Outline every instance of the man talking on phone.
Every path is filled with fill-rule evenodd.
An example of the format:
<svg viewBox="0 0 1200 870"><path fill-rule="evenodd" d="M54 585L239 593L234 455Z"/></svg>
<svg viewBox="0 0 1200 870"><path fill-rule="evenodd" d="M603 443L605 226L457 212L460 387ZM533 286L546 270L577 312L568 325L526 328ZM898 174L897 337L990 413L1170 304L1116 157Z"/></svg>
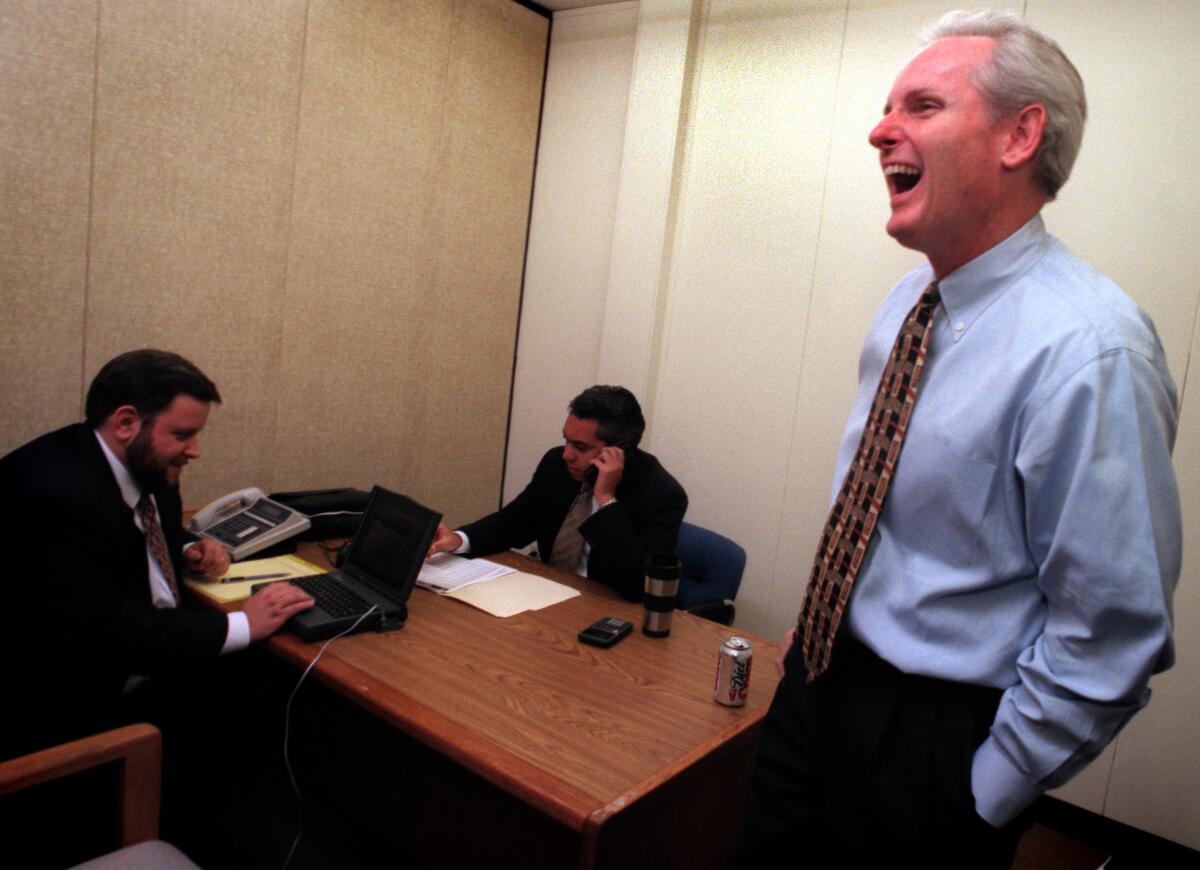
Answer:
<svg viewBox="0 0 1200 870"><path fill-rule="evenodd" d="M687 494L654 456L637 448L646 426L638 400L625 387L597 385L583 391L571 401L563 430L564 447L551 449L543 456L529 484L515 499L500 510L454 531L441 523L428 555L446 552L481 556L537 542L539 559L562 569L609 584L630 601L642 598L646 556L655 551L675 553L680 526L687 507Z"/></svg>

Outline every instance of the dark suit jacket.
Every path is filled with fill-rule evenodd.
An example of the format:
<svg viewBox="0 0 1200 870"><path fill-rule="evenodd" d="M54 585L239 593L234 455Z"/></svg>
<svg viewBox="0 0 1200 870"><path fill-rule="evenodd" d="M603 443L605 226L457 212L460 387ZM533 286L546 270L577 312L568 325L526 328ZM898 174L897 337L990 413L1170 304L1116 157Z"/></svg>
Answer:
<svg viewBox="0 0 1200 870"><path fill-rule="evenodd" d="M590 547L587 576L615 587L626 599L640 600L643 594L646 557L654 551L675 553L679 529L688 505L685 491L652 455L637 449L628 452L624 472L616 492L616 502L594 513L579 528ZM571 477L562 458L562 448L553 448L543 456L529 484L515 499L499 511L461 528L470 540L471 556L485 555L537 541L539 556L548 561L558 531L581 485Z"/></svg>
<svg viewBox="0 0 1200 870"><path fill-rule="evenodd" d="M43 743L106 724L130 675L160 676L200 658L218 655L227 633L227 618L219 613L154 608L150 598L146 545L91 428L78 423L42 436L0 460L0 509L9 555L5 587L20 609L9 611L7 623L15 627L8 640L19 639L8 660L18 694L8 716ZM163 529L177 570L185 541L178 490L154 493Z"/></svg>

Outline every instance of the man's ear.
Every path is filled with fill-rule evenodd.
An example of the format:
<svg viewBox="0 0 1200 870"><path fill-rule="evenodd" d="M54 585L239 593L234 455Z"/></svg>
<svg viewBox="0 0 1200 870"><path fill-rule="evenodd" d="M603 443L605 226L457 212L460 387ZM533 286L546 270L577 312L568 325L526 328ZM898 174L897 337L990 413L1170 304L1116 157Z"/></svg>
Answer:
<svg viewBox="0 0 1200 870"><path fill-rule="evenodd" d="M140 432L143 424L140 412L133 405L121 405L109 415L108 422L115 440L123 447L132 442Z"/></svg>
<svg viewBox="0 0 1200 870"><path fill-rule="evenodd" d="M1046 110L1041 104L1033 103L1022 108L1006 122L1008 129L1008 134L1004 142L1004 150L1001 157L1003 168L1010 170L1017 169L1033 160L1042 141L1046 122Z"/></svg>

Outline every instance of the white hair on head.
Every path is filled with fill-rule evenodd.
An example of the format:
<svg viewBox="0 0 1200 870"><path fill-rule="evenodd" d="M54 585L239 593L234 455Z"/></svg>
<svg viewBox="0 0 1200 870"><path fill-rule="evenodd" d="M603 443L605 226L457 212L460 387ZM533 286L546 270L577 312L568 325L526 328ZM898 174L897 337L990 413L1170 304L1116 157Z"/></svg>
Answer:
<svg viewBox="0 0 1200 870"><path fill-rule="evenodd" d="M1080 149L1087 112L1083 82L1078 72L1057 43L1036 30L1016 14L987 9L974 12L958 10L947 13L931 26L922 30L919 35L925 45L943 38L959 36L983 36L995 40L991 57L972 72L972 81L989 102L994 121L1033 103L1041 104L1046 110L1046 122L1042 140L1035 158L1038 178L1049 199L1053 199L1068 177Z"/></svg>

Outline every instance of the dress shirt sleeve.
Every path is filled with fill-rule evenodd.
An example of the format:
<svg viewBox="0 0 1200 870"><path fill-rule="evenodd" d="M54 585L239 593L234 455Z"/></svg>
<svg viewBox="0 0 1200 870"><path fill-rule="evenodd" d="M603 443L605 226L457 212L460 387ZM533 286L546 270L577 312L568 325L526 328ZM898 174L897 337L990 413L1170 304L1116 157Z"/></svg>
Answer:
<svg viewBox="0 0 1200 870"><path fill-rule="evenodd" d="M222 655L233 652L239 651L248 647L251 639L248 619L243 611L235 611L228 614L228 624L226 638L220 651Z"/></svg>
<svg viewBox="0 0 1200 870"><path fill-rule="evenodd" d="M548 482L555 462L561 463L561 459L551 453L560 455L562 451L553 451L542 458L531 480L517 496L498 511L455 530L470 544L464 554L472 557L485 556L511 548L523 547L536 540L538 535L538 519L546 510L546 501L550 492L556 489Z"/></svg>
<svg viewBox="0 0 1200 870"><path fill-rule="evenodd" d="M994 826L1004 825L1046 789L1063 784L1097 755L1149 698L1149 678L1172 664L1171 597L1180 570L1181 538L1178 495L1170 457L1177 417L1175 390L1165 369L1133 351L1122 349L1105 353L1069 376L1045 398L1034 397L1023 411L1016 471L1023 490L1026 532L1046 610L1044 629L1017 659L1018 683L1003 694L990 735L974 755L972 785L978 814Z"/></svg>

